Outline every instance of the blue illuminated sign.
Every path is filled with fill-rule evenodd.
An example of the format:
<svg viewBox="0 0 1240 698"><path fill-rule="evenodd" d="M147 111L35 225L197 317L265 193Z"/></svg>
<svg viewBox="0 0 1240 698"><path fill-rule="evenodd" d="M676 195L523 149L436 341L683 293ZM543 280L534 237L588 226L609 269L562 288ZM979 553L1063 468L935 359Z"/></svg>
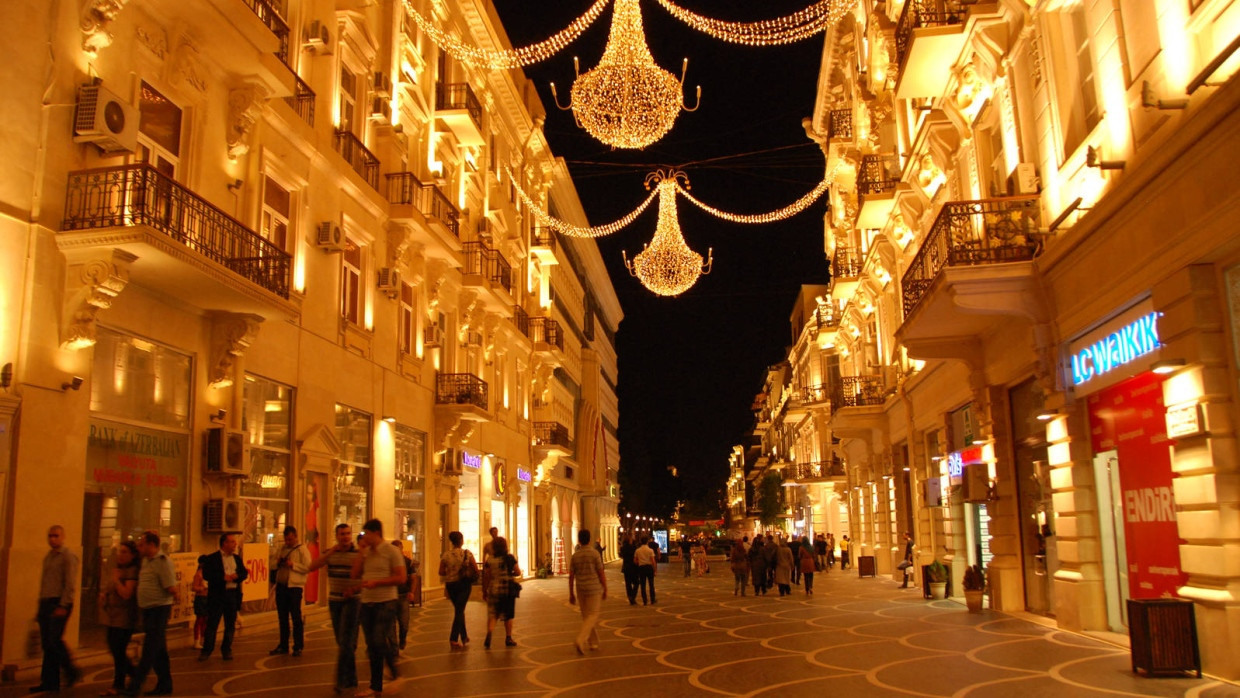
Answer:
<svg viewBox="0 0 1240 698"><path fill-rule="evenodd" d="M963 460L960 452L953 452L948 455L948 468L947 468L949 477L958 478L962 476L963 472Z"/></svg>
<svg viewBox="0 0 1240 698"><path fill-rule="evenodd" d="M462 452L462 463L466 466L477 469L481 467L482 463L482 456L473 454L466 452Z"/></svg>
<svg viewBox="0 0 1240 698"><path fill-rule="evenodd" d="M532 472L529 470L524 468L518 467L517 470L517 477L519 481L526 482L532 482Z"/></svg>
<svg viewBox="0 0 1240 698"><path fill-rule="evenodd" d="M1090 344L1083 347L1071 357L1073 385L1078 385L1109 372L1157 349L1160 343L1157 332L1157 312L1151 312Z"/></svg>

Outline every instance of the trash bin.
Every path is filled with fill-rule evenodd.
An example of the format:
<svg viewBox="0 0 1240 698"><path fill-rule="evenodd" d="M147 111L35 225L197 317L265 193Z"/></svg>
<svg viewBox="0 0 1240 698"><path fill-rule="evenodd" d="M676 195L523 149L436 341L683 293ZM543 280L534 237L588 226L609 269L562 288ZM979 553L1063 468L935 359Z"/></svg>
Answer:
<svg viewBox="0 0 1240 698"><path fill-rule="evenodd" d="M1144 671L1145 676L1172 676L1194 671L1199 679L1202 675L1202 670L1196 629L1194 604L1190 601L1179 599L1128 599L1127 604L1133 673Z"/></svg>
<svg viewBox="0 0 1240 698"><path fill-rule="evenodd" d="M865 555L857 557L857 568L859 577L877 577L876 566L876 557L871 555Z"/></svg>

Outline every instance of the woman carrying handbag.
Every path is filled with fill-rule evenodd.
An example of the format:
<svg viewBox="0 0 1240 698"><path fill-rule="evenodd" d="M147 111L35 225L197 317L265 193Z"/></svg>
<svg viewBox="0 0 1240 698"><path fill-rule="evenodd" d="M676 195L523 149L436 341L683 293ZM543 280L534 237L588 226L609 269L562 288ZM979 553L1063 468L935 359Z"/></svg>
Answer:
<svg viewBox="0 0 1240 698"><path fill-rule="evenodd" d="M478 579L477 563L471 551L462 548L464 535L458 531L452 531L447 535L452 547L443 554L438 573L445 586L445 595L452 602L454 610L453 622L450 633L450 645L452 649L464 649L469 641L465 623L465 608L471 593L472 584Z"/></svg>

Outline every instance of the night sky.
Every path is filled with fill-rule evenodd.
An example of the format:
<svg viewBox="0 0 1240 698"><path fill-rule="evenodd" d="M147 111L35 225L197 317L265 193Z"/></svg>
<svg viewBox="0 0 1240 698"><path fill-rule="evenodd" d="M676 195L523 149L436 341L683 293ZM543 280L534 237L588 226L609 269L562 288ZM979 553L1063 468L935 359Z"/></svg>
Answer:
<svg viewBox="0 0 1240 698"><path fill-rule="evenodd" d="M633 256L653 236L657 205L653 205L630 226L598 242L625 315L618 333L622 505L635 512L665 515L677 492L688 502L715 504L726 479L731 446L742 443L753 424L752 397L760 390L766 366L781 361L791 340L788 318L801 283L826 283L829 266L822 250L825 196L792 219L765 225L739 225L717 219L679 199L680 224L688 245L701 254L714 247L714 270L680 298L662 298L649 292L623 268L621 249ZM583 73L596 65L605 45L612 14L610 7L578 41L552 59L525 68L549 112L545 132L555 154L566 160L590 222L598 226L623 216L645 197L644 176L658 167L678 167L688 174L692 192L704 202L735 213L761 213L784 207L812 189L824 174L823 154L806 136L800 121L812 114L823 34L788 46L753 48L724 43L676 21L653 0L641 2L649 48L657 64L679 76L682 58L689 57L685 103L694 104L693 87L702 85L701 109L681 115L665 138L641 151L612 150L576 127L571 114L554 107L548 83L554 81L565 103L574 77L572 57L579 56ZM493 0L515 47L537 42L562 28L592 5L591 0ZM680 0L678 4L700 14L737 22L784 16L808 5L807 0ZM666 466L676 465L680 482L669 481Z"/></svg>

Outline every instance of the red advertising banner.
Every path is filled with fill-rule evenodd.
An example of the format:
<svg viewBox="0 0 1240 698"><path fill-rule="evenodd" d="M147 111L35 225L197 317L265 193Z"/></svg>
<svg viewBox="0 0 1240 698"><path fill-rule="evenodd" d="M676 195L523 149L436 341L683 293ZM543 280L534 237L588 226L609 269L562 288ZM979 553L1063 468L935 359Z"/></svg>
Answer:
<svg viewBox="0 0 1240 698"><path fill-rule="evenodd" d="M1095 454L1116 450L1119 467L1120 493L1116 503L1122 506L1127 558L1130 596L1135 599L1176 596L1176 589L1186 583L1187 575L1180 570L1179 540L1172 487L1173 478L1169 447L1172 443L1166 435L1165 414L1162 392L1163 378L1153 373L1145 373L1092 395L1088 399L1092 446Z"/></svg>

